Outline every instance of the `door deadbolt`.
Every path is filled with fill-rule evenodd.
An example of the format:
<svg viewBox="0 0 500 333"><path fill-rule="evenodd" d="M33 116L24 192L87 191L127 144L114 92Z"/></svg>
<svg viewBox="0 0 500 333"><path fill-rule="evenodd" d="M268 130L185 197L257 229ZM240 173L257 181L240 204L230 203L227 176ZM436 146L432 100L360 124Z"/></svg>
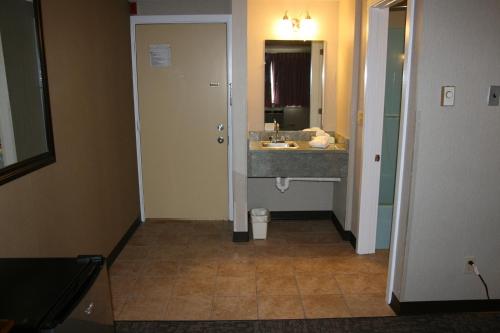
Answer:
<svg viewBox="0 0 500 333"><path fill-rule="evenodd" d="M224 143L224 138L221 136L220 136L217 138L217 142L220 144Z"/></svg>
<svg viewBox="0 0 500 333"><path fill-rule="evenodd" d="M381 155L377 154L375 156L375 162L379 162L380 160L380 156Z"/></svg>
<svg viewBox="0 0 500 333"><path fill-rule="evenodd" d="M224 130L224 125L222 124L218 124L217 126L217 130L221 132L222 131Z"/></svg>

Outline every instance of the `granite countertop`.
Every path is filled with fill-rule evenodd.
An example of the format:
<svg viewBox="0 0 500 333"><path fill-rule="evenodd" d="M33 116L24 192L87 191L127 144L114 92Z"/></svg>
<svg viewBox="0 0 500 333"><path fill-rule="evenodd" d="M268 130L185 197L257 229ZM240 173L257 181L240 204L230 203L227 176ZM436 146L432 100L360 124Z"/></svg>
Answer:
<svg viewBox="0 0 500 333"><path fill-rule="evenodd" d="M249 140L249 151L281 152L291 153L295 152L300 153L320 153L324 152L333 153L343 153L348 154L347 145L339 143L331 144L326 148L314 148L309 145L309 141L303 141L293 140L298 146L298 148L286 148L282 149L276 148L266 148L261 146L261 141Z"/></svg>
<svg viewBox="0 0 500 333"><path fill-rule="evenodd" d="M347 168L349 156L348 149L349 145L348 140L337 134L330 132L331 136L335 137L336 143L330 145L326 148L314 148L309 145L309 142L314 133L305 131L280 131L279 136L285 137L287 141L294 141L298 146L297 148L266 148L261 146L261 141L269 141L269 137L274 133L262 131L256 132L249 132L248 140L248 157L247 161L248 169L248 177L332 177L343 178L347 176Z"/></svg>

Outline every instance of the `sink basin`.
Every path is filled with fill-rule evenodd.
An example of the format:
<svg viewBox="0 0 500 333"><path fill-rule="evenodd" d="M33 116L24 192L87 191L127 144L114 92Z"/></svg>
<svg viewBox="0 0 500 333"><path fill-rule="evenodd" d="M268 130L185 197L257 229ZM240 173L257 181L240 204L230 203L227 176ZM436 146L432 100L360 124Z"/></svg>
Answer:
<svg viewBox="0 0 500 333"><path fill-rule="evenodd" d="M261 144L263 148L280 149L294 149L298 148L298 144L292 141L280 142L275 142L275 143L268 141L262 141Z"/></svg>

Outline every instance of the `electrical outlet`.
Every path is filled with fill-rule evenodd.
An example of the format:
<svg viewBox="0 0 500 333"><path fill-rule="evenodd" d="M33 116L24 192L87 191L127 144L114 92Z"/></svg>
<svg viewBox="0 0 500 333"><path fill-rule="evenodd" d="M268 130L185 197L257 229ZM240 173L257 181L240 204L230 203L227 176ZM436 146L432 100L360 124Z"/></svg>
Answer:
<svg viewBox="0 0 500 333"><path fill-rule="evenodd" d="M474 271L472 265L469 264L469 261L471 261L475 263L475 257L473 256L467 256L465 257L464 258L464 274L470 274L474 273Z"/></svg>

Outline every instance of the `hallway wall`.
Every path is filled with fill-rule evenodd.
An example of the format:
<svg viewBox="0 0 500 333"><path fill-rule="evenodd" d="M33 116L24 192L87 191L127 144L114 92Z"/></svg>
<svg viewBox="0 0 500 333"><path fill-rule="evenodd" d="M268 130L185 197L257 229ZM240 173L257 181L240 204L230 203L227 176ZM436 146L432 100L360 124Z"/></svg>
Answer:
<svg viewBox="0 0 500 333"><path fill-rule="evenodd" d="M99 254L108 255L139 214L131 79L129 17L127 1L80 0L76 1L44 0L42 4L49 88L56 155L56 163L0 186L0 257L74 256L80 254Z"/></svg>
<svg viewBox="0 0 500 333"><path fill-rule="evenodd" d="M400 301L460 300L485 299L485 291L479 279L473 274L464 274L465 256L474 256L481 273L488 284L492 299L500 299L500 270L498 255L500 251L500 207L497 202L500 197L500 179L497 174L500 163L500 146L497 141L500 130L500 107L487 106L488 87L500 83L500 67L498 61L500 46L497 42L500 29L500 3L496 0L481 0L472 2L467 0L417 0L416 15L416 84L412 109L416 114L415 144L413 160L411 199L406 242L405 263L399 270L401 281L396 291ZM441 87L445 85L456 86L455 107L440 107Z"/></svg>

